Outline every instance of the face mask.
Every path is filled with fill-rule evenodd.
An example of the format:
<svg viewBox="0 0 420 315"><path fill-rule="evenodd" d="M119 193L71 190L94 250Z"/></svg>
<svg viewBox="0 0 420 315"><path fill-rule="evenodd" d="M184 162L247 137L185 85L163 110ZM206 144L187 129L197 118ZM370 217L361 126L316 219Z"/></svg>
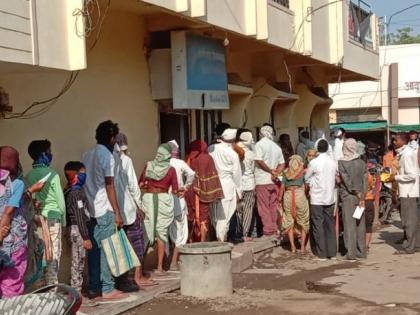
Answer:
<svg viewBox="0 0 420 315"><path fill-rule="evenodd" d="M77 185L82 186L84 185L86 181L87 175L86 173L79 172L77 175Z"/></svg>
<svg viewBox="0 0 420 315"><path fill-rule="evenodd" d="M39 158L36 162L35 164L42 164L46 166L49 166L51 164L52 160L52 154L49 152L43 152Z"/></svg>

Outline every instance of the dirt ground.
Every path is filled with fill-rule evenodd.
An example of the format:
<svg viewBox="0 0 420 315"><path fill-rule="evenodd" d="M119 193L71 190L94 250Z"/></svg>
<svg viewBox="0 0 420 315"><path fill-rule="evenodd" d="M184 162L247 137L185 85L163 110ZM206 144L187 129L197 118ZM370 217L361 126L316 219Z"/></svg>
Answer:
<svg viewBox="0 0 420 315"><path fill-rule="evenodd" d="M420 253L408 257L392 255L394 248L391 244L401 236L397 227L390 226L375 236L372 253L367 260L354 263L341 260L324 262L314 261L312 254L294 255L281 248L277 248L260 256L252 268L243 273L234 275L234 294L230 297L202 300L182 296L177 292L169 293L126 313L126 315L146 314L151 315L194 315L220 314L241 315L304 314L367 314L371 315L382 314L420 314L420 284L418 276L420 268ZM398 272L403 267L406 273ZM406 287L407 294L403 293Z"/></svg>

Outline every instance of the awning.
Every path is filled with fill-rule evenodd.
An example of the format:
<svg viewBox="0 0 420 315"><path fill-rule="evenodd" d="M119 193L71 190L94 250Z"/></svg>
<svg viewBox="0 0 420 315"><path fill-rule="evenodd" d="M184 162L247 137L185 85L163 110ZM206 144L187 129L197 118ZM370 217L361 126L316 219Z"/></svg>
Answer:
<svg viewBox="0 0 420 315"><path fill-rule="evenodd" d="M386 130L387 126L387 121L383 120L379 121L372 121L358 122L338 123L334 123L330 124L330 129L338 128L342 128L346 130L347 131L357 132L372 131L379 131Z"/></svg>
<svg viewBox="0 0 420 315"><path fill-rule="evenodd" d="M420 125L405 125L395 124L389 126L390 131L395 133L400 132L409 132L413 130L419 132L420 132Z"/></svg>

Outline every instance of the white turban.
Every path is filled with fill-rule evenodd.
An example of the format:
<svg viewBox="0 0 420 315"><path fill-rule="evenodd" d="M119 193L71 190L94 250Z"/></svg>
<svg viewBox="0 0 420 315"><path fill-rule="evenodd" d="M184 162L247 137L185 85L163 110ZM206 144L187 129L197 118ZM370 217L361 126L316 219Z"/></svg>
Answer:
<svg viewBox="0 0 420 315"><path fill-rule="evenodd" d="M271 140L275 139L274 138L274 130L271 126L267 126L267 125L260 128L260 135L261 137L265 137Z"/></svg>
<svg viewBox="0 0 420 315"><path fill-rule="evenodd" d="M240 140L245 146L250 147L253 143L253 136L251 132L247 131L243 132L242 132L240 136Z"/></svg>
<svg viewBox="0 0 420 315"><path fill-rule="evenodd" d="M237 131L236 129L227 128L222 134L221 139L227 141L232 141L236 139Z"/></svg>

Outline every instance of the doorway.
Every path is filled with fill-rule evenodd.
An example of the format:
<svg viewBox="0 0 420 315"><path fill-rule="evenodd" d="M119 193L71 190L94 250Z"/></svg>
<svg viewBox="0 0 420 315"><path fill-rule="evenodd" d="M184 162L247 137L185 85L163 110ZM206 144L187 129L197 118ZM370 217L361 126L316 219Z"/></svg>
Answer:
<svg viewBox="0 0 420 315"><path fill-rule="evenodd" d="M172 140L176 140L179 146L181 158L185 158L187 150L187 146L189 142L189 133L188 112L160 112L160 134L161 144Z"/></svg>

